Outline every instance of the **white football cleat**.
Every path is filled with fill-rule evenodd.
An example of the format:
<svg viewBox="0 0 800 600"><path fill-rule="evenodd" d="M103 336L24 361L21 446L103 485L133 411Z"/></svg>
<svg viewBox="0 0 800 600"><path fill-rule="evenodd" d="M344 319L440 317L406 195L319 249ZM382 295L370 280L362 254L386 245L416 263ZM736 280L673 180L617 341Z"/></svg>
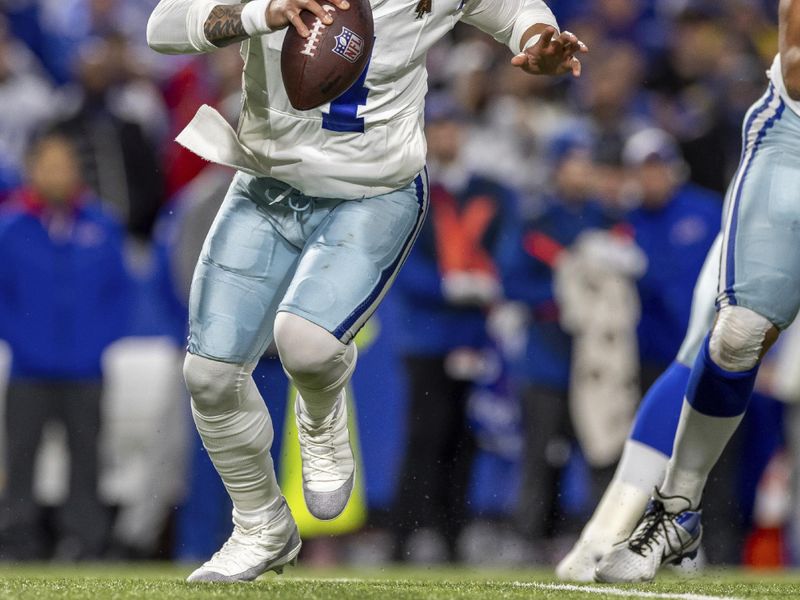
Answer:
<svg viewBox="0 0 800 600"><path fill-rule="evenodd" d="M188 583L229 583L251 581L267 571L273 571L280 575L286 565L295 566L301 547L299 532L285 499L281 498L281 504L276 514L265 522L249 526L238 522L234 516L234 531L219 551L186 579Z"/></svg>
<svg viewBox="0 0 800 600"><path fill-rule="evenodd" d="M606 553L610 551L611 543L602 543L579 539L568 554L557 564L555 571L556 577L561 581L582 582L593 582L595 578L595 570L599 562Z"/></svg>
<svg viewBox="0 0 800 600"><path fill-rule="evenodd" d="M355 469L355 460L350 444L346 396L343 389L336 402L332 414L320 425L314 425L302 411L300 402L295 401L295 410L302 465L303 491L306 504L310 513L319 520L331 520L340 515L346 507L354 487Z"/></svg>
<svg viewBox="0 0 800 600"><path fill-rule="evenodd" d="M685 558L694 558L697 554L702 536L701 511L692 509L690 501L682 497L664 497L656 490L643 517L629 538L615 545L609 553L598 564L595 574L595 581L609 583L642 582L651 582L662 565L678 564Z"/></svg>

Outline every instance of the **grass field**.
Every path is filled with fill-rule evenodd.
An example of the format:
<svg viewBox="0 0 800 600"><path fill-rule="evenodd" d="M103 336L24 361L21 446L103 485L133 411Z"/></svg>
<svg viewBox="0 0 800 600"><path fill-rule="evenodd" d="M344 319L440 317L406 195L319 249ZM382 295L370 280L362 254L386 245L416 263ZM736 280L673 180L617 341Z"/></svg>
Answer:
<svg viewBox="0 0 800 600"><path fill-rule="evenodd" d="M654 584L605 586L598 584L565 586L555 581L548 571L491 571L456 569L315 570L293 569L279 577L269 575L252 584L218 585L188 585L182 580L190 569L175 566L136 565L59 566L45 565L0 566L0 599L126 600L135 598L194 599L217 598L287 600L372 600L393 598L442 600L447 599L581 599L658 598L678 600L751 599L800 598L800 573L765 574L732 570L711 572L689 579L666 576Z"/></svg>

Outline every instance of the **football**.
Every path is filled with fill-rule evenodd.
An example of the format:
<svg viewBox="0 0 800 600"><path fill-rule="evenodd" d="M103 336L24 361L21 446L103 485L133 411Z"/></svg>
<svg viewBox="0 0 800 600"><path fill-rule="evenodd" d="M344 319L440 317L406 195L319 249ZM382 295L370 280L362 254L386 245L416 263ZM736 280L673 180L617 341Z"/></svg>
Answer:
<svg viewBox="0 0 800 600"><path fill-rule="evenodd" d="M327 26L310 11L302 10L301 17L311 33L308 38L301 37L293 26L289 26L282 46L281 63L282 78L289 99L293 107L299 110L309 110L334 100L356 82L366 66L371 54L374 40L374 25L369 0L349 0L350 7L346 10L339 10L330 2L320 0L320 5L331 15L333 22Z"/></svg>

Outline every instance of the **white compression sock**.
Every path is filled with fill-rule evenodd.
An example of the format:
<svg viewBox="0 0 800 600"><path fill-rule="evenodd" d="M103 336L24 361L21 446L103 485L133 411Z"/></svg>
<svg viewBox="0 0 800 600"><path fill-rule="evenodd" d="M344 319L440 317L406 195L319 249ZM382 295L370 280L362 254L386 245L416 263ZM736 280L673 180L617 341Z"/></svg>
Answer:
<svg viewBox="0 0 800 600"><path fill-rule="evenodd" d="M689 499L693 508L699 506L708 475L718 460L722 452L743 418L744 414L732 417L722 417L708 416L693 409L688 402L684 400L674 446L673 455L668 464L665 479L660 491L665 496L680 496Z"/></svg>
<svg viewBox="0 0 800 600"><path fill-rule="evenodd" d="M279 312L275 322L275 340L283 366L298 391L298 400L305 418L315 424L324 422L331 414L335 405L355 368L357 360L357 349L354 343L348 345L344 344L323 328L303 318L288 312Z"/></svg>
<svg viewBox="0 0 800 600"><path fill-rule="evenodd" d="M293 382L298 391L298 401L301 405L304 414L314 422L322 423L332 412L335 404L343 394L346 385L355 367L357 356L356 346L352 344L347 350L348 359L341 365L346 368L333 383L321 389L315 389L307 385L297 377Z"/></svg>
<svg viewBox="0 0 800 600"><path fill-rule="evenodd" d="M629 536L641 516L654 488L662 482L668 458L663 454L651 447L634 440L627 440L613 479L606 490L591 519L584 528L580 539L605 544L609 547L614 543Z"/></svg>
<svg viewBox="0 0 800 600"><path fill-rule="evenodd" d="M254 365L243 366L219 362L189 354L183 369L192 398L192 414L203 443L233 502L235 518L244 523L257 522L267 517L281 496L270 452L274 434L270 415L251 376Z"/></svg>

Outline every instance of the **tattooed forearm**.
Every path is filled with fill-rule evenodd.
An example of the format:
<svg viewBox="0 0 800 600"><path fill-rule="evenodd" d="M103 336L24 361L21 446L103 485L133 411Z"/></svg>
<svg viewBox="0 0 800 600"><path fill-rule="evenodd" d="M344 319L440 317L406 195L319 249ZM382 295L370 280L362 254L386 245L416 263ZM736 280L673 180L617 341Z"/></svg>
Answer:
<svg viewBox="0 0 800 600"><path fill-rule="evenodd" d="M240 42L248 38L243 26L241 16L243 4L237 4L235 5L219 5L213 8L204 25L204 30L206 37L210 42L219 47L226 46L233 43Z"/></svg>

